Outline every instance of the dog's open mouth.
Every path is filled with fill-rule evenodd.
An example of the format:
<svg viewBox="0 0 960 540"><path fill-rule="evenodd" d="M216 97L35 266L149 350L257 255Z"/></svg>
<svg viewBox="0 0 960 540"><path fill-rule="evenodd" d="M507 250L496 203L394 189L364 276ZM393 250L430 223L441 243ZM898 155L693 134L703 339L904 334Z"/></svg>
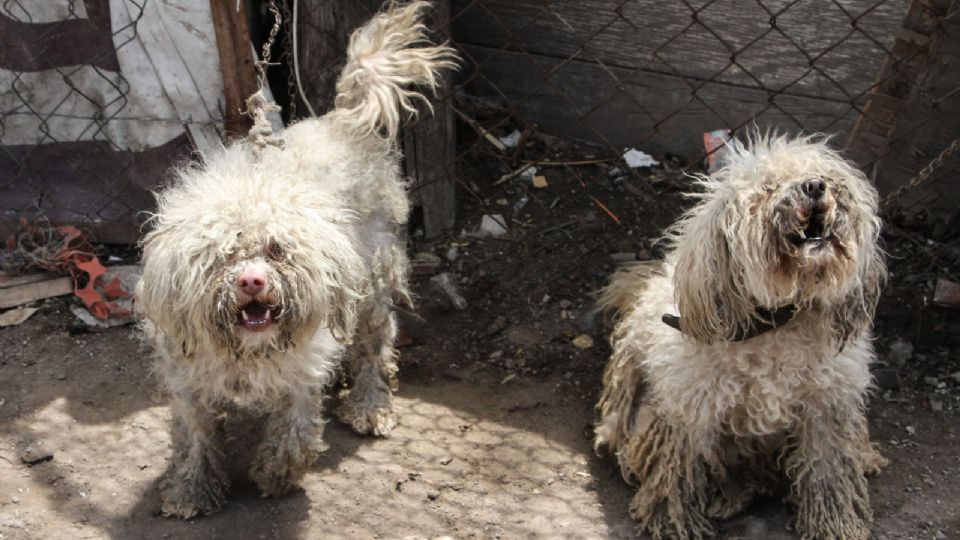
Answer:
<svg viewBox="0 0 960 540"><path fill-rule="evenodd" d="M798 247L806 245L823 245L833 237L826 223L826 216L822 213L814 213L807 221L804 227L789 235L787 238L793 245Z"/></svg>
<svg viewBox="0 0 960 540"><path fill-rule="evenodd" d="M238 316L238 324L248 331L258 332L267 329L274 321L275 317L270 306L256 300L253 300L241 307Z"/></svg>

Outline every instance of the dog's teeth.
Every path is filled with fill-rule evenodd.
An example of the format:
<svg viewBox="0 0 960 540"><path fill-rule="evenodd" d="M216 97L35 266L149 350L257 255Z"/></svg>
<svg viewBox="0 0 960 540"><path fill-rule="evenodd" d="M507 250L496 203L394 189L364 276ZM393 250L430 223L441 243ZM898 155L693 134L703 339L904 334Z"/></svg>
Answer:
<svg viewBox="0 0 960 540"><path fill-rule="evenodd" d="M243 320L246 321L250 320L249 319L249 317L245 310L242 310L241 312Z"/></svg>

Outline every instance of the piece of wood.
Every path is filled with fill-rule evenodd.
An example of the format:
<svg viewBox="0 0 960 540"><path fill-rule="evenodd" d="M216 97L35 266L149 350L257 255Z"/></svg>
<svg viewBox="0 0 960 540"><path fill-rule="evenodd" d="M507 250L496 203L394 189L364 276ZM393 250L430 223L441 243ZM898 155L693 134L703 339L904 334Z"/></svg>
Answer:
<svg viewBox="0 0 960 540"><path fill-rule="evenodd" d="M49 280L56 277L56 274L45 272L41 272L39 273L29 274L10 278L0 275L0 290Z"/></svg>
<svg viewBox="0 0 960 540"><path fill-rule="evenodd" d="M450 74L445 73L441 76L437 98L429 98L434 112L422 104L418 105L418 118L403 125L400 137L404 160L404 173L413 179L410 192L412 202L423 210L425 236L432 237L453 226L455 217L455 126L452 105L452 86ZM300 2L298 25L300 32L300 69L304 92L317 114L321 115L333 108L336 81L343 66L348 38L354 29L365 22L381 8L383 0L306 0ZM442 42L449 38L449 0L435 1L427 23L432 40Z"/></svg>
<svg viewBox="0 0 960 540"><path fill-rule="evenodd" d="M74 285L72 279L68 277L55 278L56 279L39 282L24 284L8 288L0 289L0 309L14 307L26 304L35 301L47 298L69 294L73 292Z"/></svg>
<svg viewBox="0 0 960 540"><path fill-rule="evenodd" d="M937 19L933 16L930 3L919 0L911 0L901 26L894 33L895 38L889 55L877 76L864 107L847 139L848 155L867 170L889 151L888 146L909 99L919 80L920 73L928 62L932 43L931 35L936 32Z"/></svg>
<svg viewBox="0 0 960 540"><path fill-rule="evenodd" d="M425 237L432 238L453 227L455 223L456 127L454 115L452 76L448 70L440 74L437 95L429 97L430 107L422 103L418 104L418 117L405 126L401 134L404 159L404 169L408 177L414 178L411 193L414 203L419 205L423 214ZM450 32L450 9L449 0L436 0L427 23L435 42L449 41Z"/></svg>
<svg viewBox="0 0 960 540"><path fill-rule="evenodd" d="M904 103L889 123L889 130L876 159L877 168L876 185L882 195L893 192L913 178L960 135L960 91L960 17L956 16L960 3L955 0L934 0L929 3L929 11L911 27L915 32L922 25L929 30L931 38L929 49L898 65L893 73L904 73L913 84L902 83ZM956 153L934 170L929 178L907 192L892 205L907 213L926 211L931 217L931 222L952 220L960 203L960 153ZM910 43L908 50L915 50L915 46ZM953 17L945 18L948 13L953 13ZM890 76L895 80L901 80L895 75Z"/></svg>
<svg viewBox="0 0 960 540"><path fill-rule="evenodd" d="M257 90L256 71L251 51L251 42L245 8L245 2L233 0L210 0L211 12L213 18L224 88L224 129L228 138L244 137L253 123L243 112L246 99Z"/></svg>

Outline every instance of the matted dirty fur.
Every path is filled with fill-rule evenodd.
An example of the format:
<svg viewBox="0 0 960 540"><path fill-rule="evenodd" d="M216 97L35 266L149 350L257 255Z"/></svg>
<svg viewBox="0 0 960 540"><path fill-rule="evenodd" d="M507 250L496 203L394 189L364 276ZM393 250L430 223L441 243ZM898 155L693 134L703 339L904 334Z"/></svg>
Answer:
<svg viewBox="0 0 960 540"><path fill-rule="evenodd" d="M786 492L796 511L795 528L804 539L867 539L872 519L865 474L878 471L886 462L869 443L864 399L871 382L869 365L874 358L869 327L886 272L878 242L877 193L866 177L817 137L754 136L749 142L730 144L726 165L713 176L700 178L699 202L667 233L668 253L662 263L642 263L615 275L601 297L600 306L618 313L611 341L613 352L604 376L594 443L615 455L625 480L637 487L629 512L653 538L701 538L714 534L713 518L726 518L742 510L757 496ZM763 321L756 308L771 309L791 305L798 309L792 320L764 334L736 341ZM661 321L663 314L680 315L681 332Z"/></svg>
<svg viewBox="0 0 960 540"><path fill-rule="evenodd" d="M427 46L421 19L429 3L414 2L381 12L352 35L337 89L336 108L325 116L301 121L284 132L285 147L266 147L258 160L245 142L233 144L178 170L174 182L158 194L158 209L143 243L144 275L136 293L146 332L158 351L156 367L172 397L174 460L161 485L162 513L183 518L214 512L224 504L228 483L222 467L217 425L224 411L246 409L269 416L249 473L265 496L281 495L294 488L323 448L322 396L345 358L352 386L338 413L356 432L387 435L397 423L391 397L396 381L394 301L409 301L407 260L400 229L407 220L409 208L395 143L403 112L412 112L412 100L424 98L404 85L435 87L437 71L455 65L455 53L447 46Z"/></svg>

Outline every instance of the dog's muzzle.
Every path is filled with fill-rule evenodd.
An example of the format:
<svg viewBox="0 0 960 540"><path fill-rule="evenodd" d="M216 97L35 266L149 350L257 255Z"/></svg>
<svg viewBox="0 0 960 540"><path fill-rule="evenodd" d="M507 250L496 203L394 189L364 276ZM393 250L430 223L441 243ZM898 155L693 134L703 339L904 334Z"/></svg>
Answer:
<svg viewBox="0 0 960 540"><path fill-rule="evenodd" d="M826 245L833 237L831 227L832 221L832 213L835 206L835 202L827 184L822 178L812 178L803 182L799 187L801 194L799 198L799 209L797 215L798 227L786 237L796 247L811 245L815 247Z"/></svg>

